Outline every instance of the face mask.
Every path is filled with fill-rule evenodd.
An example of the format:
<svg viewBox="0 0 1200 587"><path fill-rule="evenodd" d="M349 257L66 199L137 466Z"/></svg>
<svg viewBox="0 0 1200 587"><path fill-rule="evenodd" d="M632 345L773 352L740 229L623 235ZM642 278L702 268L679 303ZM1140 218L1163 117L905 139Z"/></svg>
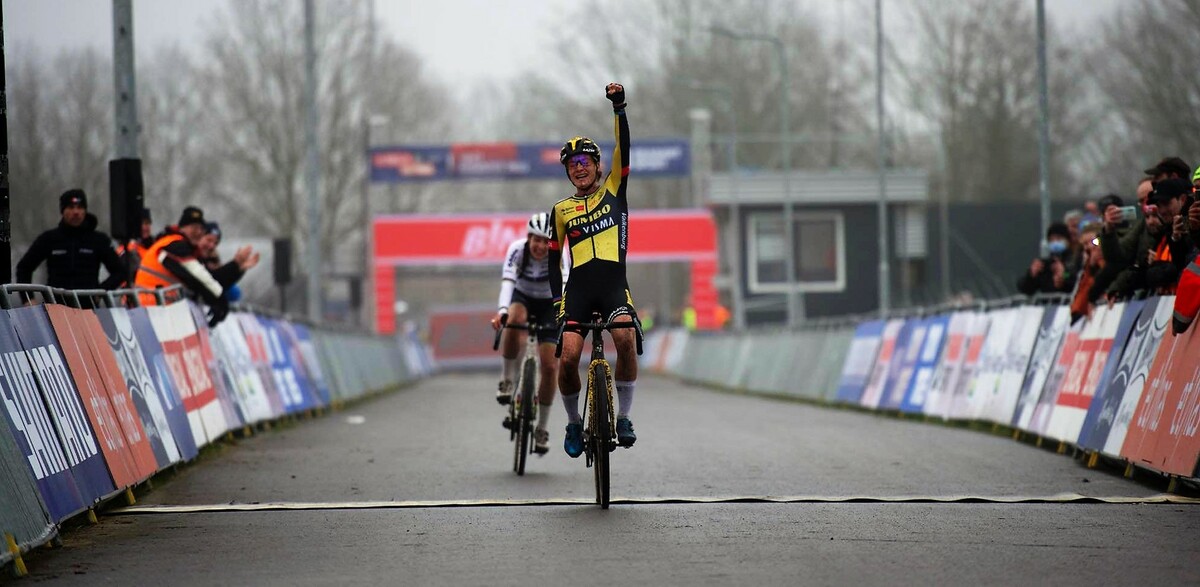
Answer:
<svg viewBox="0 0 1200 587"><path fill-rule="evenodd" d="M1057 255L1066 252L1067 248L1067 243L1059 240L1054 241L1050 241L1047 246L1049 253Z"/></svg>

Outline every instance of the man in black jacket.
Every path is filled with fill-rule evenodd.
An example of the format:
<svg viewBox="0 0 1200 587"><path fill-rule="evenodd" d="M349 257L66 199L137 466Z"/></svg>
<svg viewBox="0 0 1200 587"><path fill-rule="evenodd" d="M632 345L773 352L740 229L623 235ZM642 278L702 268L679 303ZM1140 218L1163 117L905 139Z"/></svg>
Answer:
<svg viewBox="0 0 1200 587"><path fill-rule="evenodd" d="M18 263L16 269L16 282L21 283L31 283L34 271L42 262L46 262L48 273L47 286L66 289L114 289L123 281L125 268L117 254L108 235L96 230L98 222L95 216L87 212L87 195L80 189L71 189L60 196L60 211L63 217L58 226L39 235ZM110 274L102 284L99 280L99 268L102 263Z"/></svg>

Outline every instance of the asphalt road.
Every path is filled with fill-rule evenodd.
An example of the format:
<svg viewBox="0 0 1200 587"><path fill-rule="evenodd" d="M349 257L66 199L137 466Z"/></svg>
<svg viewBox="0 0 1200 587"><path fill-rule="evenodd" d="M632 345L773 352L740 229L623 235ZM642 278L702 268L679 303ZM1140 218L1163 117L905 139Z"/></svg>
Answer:
<svg viewBox="0 0 1200 587"><path fill-rule="evenodd" d="M554 450L544 458L531 457L525 477L511 473L511 451L490 375L447 375L326 417L254 436L203 458L140 499L141 513L105 516L99 525L71 530L62 547L27 556L33 583L210 585L215 584L489 584L1028 584L1078 585L1200 581L1200 505L1081 503L989 503L985 501L1075 493L1093 497L1138 498L1156 494L1156 489L1081 466L1077 461L998 436L776 400L724 394L644 376L633 411L639 444L612 454L613 499L634 498L605 512L585 502L593 498L592 472L560 451L564 415L557 404L552 419ZM765 496L809 496L796 503L655 503L683 498L752 498ZM890 498L979 497L980 503L886 503ZM304 508L285 511L212 511L230 503ZM154 506L197 505L191 513L155 513ZM845 497L877 498L880 502L837 502ZM535 505L508 505L513 500L532 500Z"/></svg>

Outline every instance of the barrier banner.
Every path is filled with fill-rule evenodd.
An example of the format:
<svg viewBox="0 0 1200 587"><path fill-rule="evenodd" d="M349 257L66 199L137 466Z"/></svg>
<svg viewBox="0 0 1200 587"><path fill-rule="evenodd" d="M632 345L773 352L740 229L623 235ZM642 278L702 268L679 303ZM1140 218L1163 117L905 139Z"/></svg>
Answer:
<svg viewBox="0 0 1200 587"><path fill-rule="evenodd" d="M83 326L84 315L96 319L87 311L51 304L46 309L71 375L82 400L114 484L118 489L132 486L154 473L157 465L139 419L135 415L128 389L116 388L116 381L110 379L93 357L88 338Z"/></svg>
<svg viewBox="0 0 1200 587"><path fill-rule="evenodd" d="M155 459L157 469L162 469L180 460L180 452L167 420L166 412L163 406L164 400L157 389L140 349L126 310L122 308L99 308L94 311L103 333L104 341L109 349L130 396Z"/></svg>
<svg viewBox="0 0 1200 587"><path fill-rule="evenodd" d="M271 409L272 417L278 417L287 414L281 390L277 389L267 348L266 338L261 324L255 315L247 313L231 314L230 318L236 317L244 338L249 355L251 363L258 374L258 378L262 386Z"/></svg>
<svg viewBox="0 0 1200 587"><path fill-rule="evenodd" d="M1119 457L1135 412L1140 402L1144 390L1150 380L1149 375L1160 346L1170 326L1173 314L1174 296L1150 298L1142 311L1116 373L1112 379L1112 385L1118 385L1119 396L1107 398L1113 402L1119 402L1103 443L1103 453ZM1098 426L1103 429L1105 418L1105 411L1102 406ZM1120 383L1123 375L1128 382ZM1123 369L1128 363L1128 370Z"/></svg>
<svg viewBox="0 0 1200 587"><path fill-rule="evenodd" d="M943 352L933 373L928 397L925 402L924 414L947 418L950 407L950 399L967 352L967 328L973 320L973 314L966 312L954 312L949 318Z"/></svg>
<svg viewBox="0 0 1200 587"><path fill-rule="evenodd" d="M226 319L212 329L210 338L213 344L213 351L223 360L230 370L233 379L231 387L238 398L246 424L251 424L271 419L273 414L270 402L267 397L267 392L251 359L250 352L237 319Z"/></svg>
<svg viewBox="0 0 1200 587"><path fill-rule="evenodd" d="M1196 328L1191 328L1183 334L1165 338L1160 345L1148 377L1149 385L1139 403L1120 454L1131 461L1143 463L1165 473L1191 477L1197 477L1197 457L1200 453L1200 341Z"/></svg>
<svg viewBox="0 0 1200 587"><path fill-rule="evenodd" d="M176 303L165 306L154 306L146 308L163 350L163 355L171 372L189 421L194 439L198 446L203 446L222 435L227 430L222 407L218 400L216 391L202 353L190 309L187 303Z"/></svg>
<svg viewBox="0 0 1200 587"><path fill-rule="evenodd" d="M951 316L947 314L927 319L925 323L926 332L915 365L910 384L899 410L910 413L922 413L932 388L933 381L943 350L947 346L945 342Z"/></svg>
<svg viewBox="0 0 1200 587"><path fill-rule="evenodd" d="M310 330L302 324L283 323L292 343L300 354L300 359L294 362L303 366L305 373L317 395L318 403L323 406L329 406L332 401L332 396L319 360ZM409 360L414 372L423 376L428 374L419 342L415 339L416 333L412 332L407 335L413 337L410 344L405 345L405 353Z"/></svg>
<svg viewBox="0 0 1200 587"><path fill-rule="evenodd" d="M986 413L986 418L993 423L1006 424L1012 420L1015 409L1036 343L1043 318L1048 312L1044 306L1024 306L1019 309L1017 317L1017 325L1010 339L1001 368L996 391Z"/></svg>
<svg viewBox="0 0 1200 587"><path fill-rule="evenodd" d="M1134 300L1126 303L1113 342L1111 350L1104 361L1104 366L1083 421L1077 442L1078 446L1094 450L1102 449L1113 418L1120 403L1120 398L1127 382L1129 363L1125 361L1127 351L1136 352L1135 330L1138 323L1149 324L1143 321L1143 314L1152 315L1158 298L1152 298L1148 300ZM1122 382L1121 392L1116 391L1113 385L1117 372L1124 367L1126 374L1120 378ZM1106 424L1100 425L1101 414L1107 410ZM1114 400L1111 395L1117 396Z"/></svg>
<svg viewBox="0 0 1200 587"><path fill-rule="evenodd" d="M199 445L196 441L196 435L191 426L176 380L155 330L147 308L130 308L126 312L134 337L131 341L125 339L121 314L114 311L112 315L121 334L123 342L129 349L139 349L161 403L167 422L169 431L175 442L181 458L185 460L192 460L198 455ZM149 406L154 410L154 405L152 401ZM136 359L130 355L131 362ZM148 392L146 398L151 399Z"/></svg>
<svg viewBox="0 0 1200 587"><path fill-rule="evenodd" d="M16 435L10 427L7 417L0 417L0 530L11 533L19 546L29 548L40 544L53 537L54 527L40 497L40 492L32 475L25 455L16 442ZM12 559L12 554L5 549L0 549L0 568ZM4 397L0 390L0 400Z"/></svg>
<svg viewBox="0 0 1200 587"><path fill-rule="evenodd" d="M688 346L691 336L690 331L683 329L676 329L671 332L671 340L670 344L664 353L663 367L668 372L678 373L679 366L683 360L687 355Z"/></svg>
<svg viewBox="0 0 1200 587"><path fill-rule="evenodd" d="M1063 346L1063 339L1070 322L1070 309L1065 306L1057 306L1045 312L1039 326L1036 344L1023 380L1019 396L1011 422L1012 426L1024 430L1029 430L1033 415L1046 382Z"/></svg>
<svg viewBox="0 0 1200 587"><path fill-rule="evenodd" d="M990 312L990 326L980 353L977 369L968 389L968 411L959 416L974 420L986 418L991 404L998 390L1000 375L1004 367L1009 344L1019 324L1020 308L1006 308Z"/></svg>
<svg viewBox="0 0 1200 587"><path fill-rule="evenodd" d="M907 321L899 337L895 354L889 373L889 377L881 398L879 409L898 410L909 388L920 351L923 345L928 326L924 319L912 319Z"/></svg>
<svg viewBox="0 0 1200 587"><path fill-rule="evenodd" d="M286 409L288 413L300 412L317 406L311 395L301 386L301 382L291 364L290 359L284 347L277 322L271 318L257 317L262 326L276 389L280 392Z"/></svg>
<svg viewBox="0 0 1200 587"><path fill-rule="evenodd" d="M58 439L55 427L34 377L34 368L18 337L13 325L12 310L0 311L0 396L3 400L5 418L13 438L27 465L52 520L58 522L86 508L84 498L71 472L67 457ZM32 307L20 309L25 313L37 309Z"/></svg>
<svg viewBox="0 0 1200 587"><path fill-rule="evenodd" d="M891 319L884 326L878 354L872 368L870 377L862 395L860 405L871 408L877 407L887 381L896 352L897 343L906 321L902 319Z"/></svg>
<svg viewBox="0 0 1200 587"><path fill-rule="evenodd" d="M193 322L197 335L200 352L216 392L218 402L221 407L227 430L244 426L247 420L244 414L245 408L241 405L235 392L233 379L226 363L214 352L206 315L197 304L188 303Z"/></svg>
<svg viewBox="0 0 1200 587"><path fill-rule="evenodd" d="M992 321L992 315L982 312L973 312L967 328L964 352L958 374L950 393L950 403L946 417L952 419L966 418L970 416L970 393L980 361L983 349Z"/></svg>
<svg viewBox="0 0 1200 587"><path fill-rule="evenodd" d="M879 320L862 323L857 326L842 368L842 376L839 383L836 397L837 401L859 404L878 354L885 323Z"/></svg>
<svg viewBox="0 0 1200 587"><path fill-rule="evenodd" d="M1090 321L1086 319L1078 322L1068 328L1064 336L1062 347L1041 391L1030 421L1028 431L1040 435L1044 435L1052 413L1054 409L1059 391L1074 361L1079 348L1081 335ZM1096 311L1099 312L1102 308L1098 307Z"/></svg>
<svg viewBox="0 0 1200 587"><path fill-rule="evenodd" d="M1059 440L1075 442L1078 438L1091 401L1100 382L1105 364L1113 346L1125 307L1125 303L1118 303L1108 308L1097 308L1080 338L1079 348L1056 399L1055 406L1046 430L1046 435Z"/></svg>
<svg viewBox="0 0 1200 587"><path fill-rule="evenodd" d="M44 304L10 310L17 335L28 355L34 378L47 406L69 467L85 505L91 505L112 492L115 488L79 395L71 378L51 327Z"/></svg>

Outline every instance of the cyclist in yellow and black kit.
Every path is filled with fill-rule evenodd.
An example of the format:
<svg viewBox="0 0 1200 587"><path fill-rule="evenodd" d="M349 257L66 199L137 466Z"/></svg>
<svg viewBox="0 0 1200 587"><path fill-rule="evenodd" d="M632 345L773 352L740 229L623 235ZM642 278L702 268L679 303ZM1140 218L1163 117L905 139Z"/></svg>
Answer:
<svg viewBox="0 0 1200 587"><path fill-rule="evenodd" d="M552 293L562 292L559 308L559 321L589 322L593 312L599 312L608 320L627 322L635 319L635 310L627 285L625 264L628 239L628 207L626 195L630 144L624 87L613 82L606 87L606 97L613 103L617 143L607 177L602 181L600 148L587 137L574 137L563 146L560 158L577 193L556 203L551 212L550 266ZM565 451L574 459L583 452L582 424L578 406L581 383L578 367L584 339L579 333L564 332L559 373L559 387L569 419L564 444ZM617 432L619 445L628 448L636 441L629 414L633 399L637 369L634 329L612 330L617 356L614 381L618 397ZM570 276L564 292L559 262L563 249L568 246L571 260Z"/></svg>

